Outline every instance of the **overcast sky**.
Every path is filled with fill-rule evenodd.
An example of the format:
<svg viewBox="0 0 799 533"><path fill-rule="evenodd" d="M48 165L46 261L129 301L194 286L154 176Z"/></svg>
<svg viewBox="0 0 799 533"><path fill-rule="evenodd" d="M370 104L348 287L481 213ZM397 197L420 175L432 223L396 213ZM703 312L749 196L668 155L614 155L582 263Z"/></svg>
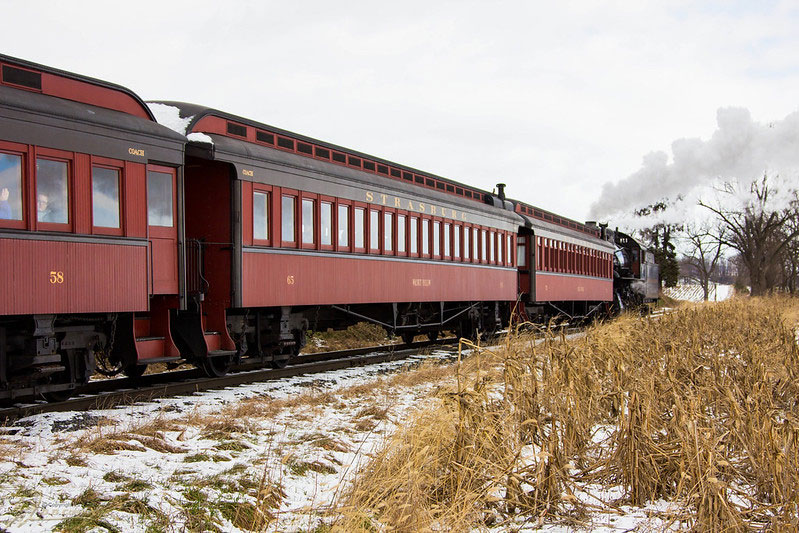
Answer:
<svg viewBox="0 0 799 533"><path fill-rule="evenodd" d="M718 108L745 108L758 125L782 120L799 108L799 11L796 2L742 1L697 2L672 0L662 2L416 1L229 1L46 2L33 0L4 2L0 52L118 83L149 99L181 100L206 105L490 190L498 181L508 183L508 195L583 221L606 183L616 183L638 172L647 153L669 150L673 141L683 138L709 139L717 128Z"/></svg>

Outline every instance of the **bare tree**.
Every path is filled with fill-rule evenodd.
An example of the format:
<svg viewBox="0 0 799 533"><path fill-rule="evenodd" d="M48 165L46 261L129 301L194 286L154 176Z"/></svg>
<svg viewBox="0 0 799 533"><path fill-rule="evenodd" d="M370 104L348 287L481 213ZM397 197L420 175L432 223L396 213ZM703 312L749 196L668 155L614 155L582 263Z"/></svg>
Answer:
<svg viewBox="0 0 799 533"><path fill-rule="evenodd" d="M761 295L772 290L776 284L780 255L792 240L799 236L799 228L791 228L786 231L786 224L795 214L797 206L796 190L790 191L793 198L789 206L777 206L778 191L768 183L768 178L765 174L762 179L752 183L750 188L751 198L734 207L725 207L720 204L712 206L700 201L701 205L717 215L725 229L726 235L718 241L738 251L749 273L752 293L753 296ZM734 197L736 191L732 184L726 183L721 192Z"/></svg>
<svg viewBox="0 0 799 533"><path fill-rule="evenodd" d="M685 240L688 246L688 252L685 259L686 263L689 267L687 271L690 277L699 283L703 291L703 298L706 302L709 298L710 282L717 268L725 246L724 242L726 231L725 225L721 224L714 228L708 223L696 225L687 224L684 229Z"/></svg>

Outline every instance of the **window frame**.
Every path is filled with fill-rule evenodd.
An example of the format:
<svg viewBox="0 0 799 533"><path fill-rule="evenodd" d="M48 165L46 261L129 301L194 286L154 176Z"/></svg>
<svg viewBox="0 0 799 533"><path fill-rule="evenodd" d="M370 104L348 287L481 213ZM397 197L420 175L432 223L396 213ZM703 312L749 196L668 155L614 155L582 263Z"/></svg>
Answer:
<svg viewBox="0 0 799 533"><path fill-rule="evenodd" d="M125 197L124 193L125 173L125 167L123 162L121 161L98 157L92 157L91 159L89 176L90 180L89 192L91 201L89 212L92 234L109 235L121 236L125 234ZM118 205L119 227L115 228L100 226L96 226L94 220L94 167L117 171L118 195Z"/></svg>
<svg viewBox="0 0 799 533"><path fill-rule="evenodd" d="M252 221L252 241L254 246L272 246L272 236L275 228L274 211L274 196L273 187L258 183L253 183L251 203L252 205L252 211L251 215ZM255 193L266 194L267 198L267 232L266 239L259 239L255 237L255 219L254 215L255 197Z"/></svg>
<svg viewBox="0 0 799 533"><path fill-rule="evenodd" d="M338 238L338 234L336 230L337 205L334 197L319 194L317 205L317 226L318 230L317 234L318 246L320 250L326 250L331 251L335 250L336 242ZM330 205L330 244L323 244L322 211L323 205Z"/></svg>
<svg viewBox="0 0 799 533"><path fill-rule="evenodd" d="M395 217L395 256L407 257L409 252L409 226L408 228L409 220L409 215L407 211L401 210L396 210ZM400 234L400 227L403 231L402 237ZM403 250L400 250L400 245L402 245ZM403 219L401 224L399 219Z"/></svg>
<svg viewBox="0 0 799 533"><path fill-rule="evenodd" d="M339 252L351 252L353 248L353 229L354 209L351 201L341 199L337 199L335 206L335 218L334 223L336 239L335 240L335 250ZM347 245L341 245L339 241L340 219L340 207L347 207L347 230L346 228L347 241Z"/></svg>
<svg viewBox="0 0 799 533"><path fill-rule="evenodd" d="M39 147L34 147L33 162L34 177L33 184L33 193L34 211L31 213L37 213L33 218L34 227L38 230L61 232L69 233L74 231L76 214L74 178L75 172L75 153ZM37 168L39 159L51 161L62 162L66 164L67 174L66 180L67 184L67 203L66 210L68 219L66 223L42 222L38 221L38 213L35 205L38 198L38 170Z"/></svg>
<svg viewBox="0 0 799 533"><path fill-rule="evenodd" d="M360 202L353 202L352 205L351 246L353 251L357 253L366 253L368 248L369 241L368 228L369 218L368 214L369 208L368 204ZM363 226L362 230L363 236L363 246L358 248L356 238L356 227L357 217L356 215L358 211L363 212Z"/></svg>
<svg viewBox="0 0 799 533"><path fill-rule="evenodd" d="M319 242L319 204L318 195L313 193L301 192L300 197L298 217L298 238L301 249L309 249L314 250L318 248ZM304 203L309 200L312 204L312 208L311 212L314 219L310 225L312 234L311 233L312 242L308 243L304 241L303 229L304 219Z"/></svg>
<svg viewBox="0 0 799 533"><path fill-rule="evenodd" d="M302 203L297 199L301 198L299 191L292 189L282 188L279 190L280 200L279 204L280 208L279 214L280 226L279 232L280 238L280 248L291 248L296 249L300 247L301 236L299 235L300 231L299 222L299 207ZM293 201L293 209L294 211L292 219L293 227L293 240L289 241L284 240L283 213L284 209L283 202L285 198L291 198Z"/></svg>
<svg viewBox="0 0 799 533"><path fill-rule="evenodd" d="M31 169L30 158L28 146L10 142L0 141L0 153L12 156L16 156L20 157L20 195L21 219L17 220L13 219L0 219L0 228L7 229L25 229L29 227L29 214L31 211L30 191L31 185L30 181Z"/></svg>

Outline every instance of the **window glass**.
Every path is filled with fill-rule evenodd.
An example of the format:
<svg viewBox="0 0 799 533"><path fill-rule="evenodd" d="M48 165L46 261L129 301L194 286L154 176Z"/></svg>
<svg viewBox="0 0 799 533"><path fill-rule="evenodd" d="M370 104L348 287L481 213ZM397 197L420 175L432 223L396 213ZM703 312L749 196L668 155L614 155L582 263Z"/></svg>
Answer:
<svg viewBox="0 0 799 533"><path fill-rule="evenodd" d="M456 260L460 258L460 252L461 230L461 226L455 224L454 229L454 249L453 256Z"/></svg>
<svg viewBox="0 0 799 533"><path fill-rule="evenodd" d="M403 254L406 250L406 215L397 215L397 251Z"/></svg>
<svg viewBox="0 0 799 533"><path fill-rule="evenodd" d="M379 246L379 212L374 210L370 210L370 229L369 233L370 237L370 248L376 250Z"/></svg>
<svg viewBox="0 0 799 533"><path fill-rule="evenodd" d="M338 217L337 221L338 225L338 245L344 247L349 245L349 205L338 205Z"/></svg>
<svg viewBox="0 0 799 533"><path fill-rule="evenodd" d="M433 255L440 255L440 223L434 220L433 225Z"/></svg>
<svg viewBox="0 0 799 533"><path fill-rule="evenodd" d="M66 162L41 159L37 159L37 177L36 181L37 197L37 218L38 222L60 223L64 224L69 222L68 211L68 166Z"/></svg>
<svg viewBox="0 0 799 533"><path fill-rule="evenodd" d="M302 244L312 244L315 242L314 237L314 216L315 204L314 200L306 198L302 198L302 221L301 225L302 235Z"/></svg>
<svg viewBox="0 0 799 533"><path fill-rule="evenodd" d="M386 212L384 215L384 225L383 229L384 237L384 251L393 251L392 241L393 243L393 214Z"/></svg>
<svg viewBox="0 0 799 533"><path fill-rule="evenodd" d="M269 240L269 194L264 192L253 192L253 239Z"/></svg>
<svg viewBox="0 0 799 533"><path fill-rule="evenodd" d="M320 205L320 243L323 245L332 245L332 204L328 202L322 202Z"/></svg>
<svg viewBox="0 0 799 533"><path fill-rule="evenodd" d="M410 218L410 253L414 254L418 253L418 227L419 219L414 217Z"/></svg>
<svg viewBox="0 0 799 533"><path fill-rule="evenodd" d="M355 208L355 247L360 248L364 248L365 244L364 236L365 230L365 210L362 208Z"/></svg>
<svg viewBox="0 0 799 533"><path fill-rule="evenodd" d="M295 242L295 205L296 199L292 196L283 196L281 203L281 237L283 242Z"/></svg>
<svg viewBox="0 0 799 533"><path fill-rule="evenodd" d="M512 255L512 237L511 235L507 235L507 243L506 247L507 255L507 264L511 265L513 260Z"/></svg>
<svg viewBox="0 0 799 533"><path fill-rule="evenodd" d="M465 226L463 233L464 233L463 244L463 256L465 260L468 260L470 256L470 228Z"/></svg>
<svg viewBox="0 0 799 533"><path fill-rule="evenodd" d="M97 167L92 167L92 207L93 225L97 227L120 228L120 205L119 170Z"/></svg>
<svg viewBox="0 0 799 533"><path fill-rule="evenodd" d="M429 220L423 218L422 223L422 254L429 255Z"/></svg>
<svg viewBox="0 0 799 533"><path fill-rule="evenodd" d="M502 239L502 235L498 233L496 235L496 244L497 249L496 254L497 262L501 264L503 256L502 250L503 244Z"/></svg>
<svg viewBox="0 0 799 533"><path fill-rule="evenodd" d="M6 154L0 153L0 219L9 220L22 220L23 216L22 205L22 157L18 155Z"/></svg>
<svg viewBox="0 0 799 533"><path fill-rule="evenodd" d="M148 225L157 226L169 227L173 226L173 198L172 175L168 173L153 171L148 171L147 176L147 194L148 216Z"/></svg>
<svg viewBox="0 0 799 533"><path fill-rule="evenodd" d="M517 241L517 266L523 268L527 267L526 258L526 242L521 236Z"/></svg>
<svg viewBox="0 0 799 533"><path fill-rule="evenodd" d="M446 223L444 225L443 248L443 252L445 256L450 256L451 254L450 239L451 225Z"/></svg>
<svg viewBox="0 0 799 533"><path fill-rule="evenodd" d="M485 262L488 258L487 247L487 234L486 230L481 230L481 260Z"/></svg>
<svg viewBox="0 0 799 533"><path fill-rule="evenodd" d="M480 258L479 251L479 231L476 227L473 230L472 244L473 242L473 250L472 257L475 262L479 262Z"/></svg>

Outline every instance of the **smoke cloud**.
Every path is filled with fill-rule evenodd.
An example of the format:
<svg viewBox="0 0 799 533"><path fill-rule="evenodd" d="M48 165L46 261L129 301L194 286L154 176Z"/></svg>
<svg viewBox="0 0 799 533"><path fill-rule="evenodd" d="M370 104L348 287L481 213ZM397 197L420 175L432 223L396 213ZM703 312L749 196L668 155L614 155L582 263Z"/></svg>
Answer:
<svg viewBox="0 0 799 533"><path fill-rule="evenodd" d="M786 178L796 176L799 169L799 111L790 114L783 120L766 124L754 122L749 111L743 108L722 108L717 111L717 128L710 139L706 141L696 138L685 138L674 141L671 146L672 160L662 150L645 155L640 169L620 182L604 184L599 200L590 206L591 219L627 218L634 210L665 199L674 201L681 196L684 203L697 198L701 190L707 190L710 185L719 181L751 182L766 173L770 176Z"/></svg>

